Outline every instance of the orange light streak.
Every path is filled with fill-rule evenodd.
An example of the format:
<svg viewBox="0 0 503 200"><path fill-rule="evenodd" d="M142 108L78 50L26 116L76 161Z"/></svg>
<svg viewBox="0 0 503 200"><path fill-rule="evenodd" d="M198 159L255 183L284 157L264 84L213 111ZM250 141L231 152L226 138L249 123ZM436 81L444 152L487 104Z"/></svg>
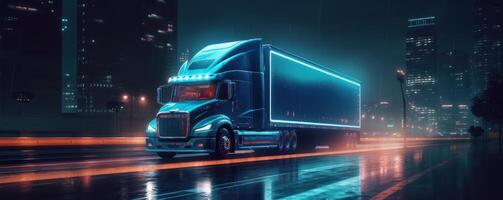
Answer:
<svg viewBox="0 0 503 200"><path fill-rule="evenodd" d="M145 137L2 137L0 140L0 147L23 147L46 146L82 146L107 145L145 145Z"/></svg>
<svg viewBox="0 0 503 200"><path fill-rule="evenodd" d="M284 155L276 155L256 157L236 158L219 160L197 161L174 163L154 164L131 166L126 166L103 168L68 170L41 172L34 172L0 176L0 184L45 180L70 178L88 176L106 175L139 172L146 172L150 171L163 170L187 168L209 166L227 165L230 164L246 163L277 160L298 158L319 156L323 156L347 154L359 153L386 150L392 150L403 149L403 145L396 144L398 145L390 145L373 148L368 148L334 151L322 152L304 153ZM428 145L417 145L415 146L408 146L408 148L427 146Z"/></svg>

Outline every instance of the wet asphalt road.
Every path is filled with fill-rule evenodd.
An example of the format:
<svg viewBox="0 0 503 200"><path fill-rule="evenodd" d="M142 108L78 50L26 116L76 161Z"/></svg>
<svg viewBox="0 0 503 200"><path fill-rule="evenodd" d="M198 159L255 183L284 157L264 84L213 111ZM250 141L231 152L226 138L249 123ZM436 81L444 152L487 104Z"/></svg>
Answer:
<svg viewBox="0 0 503 200"><path fill-rule="evenodd" d="M498 145L493 142L481 142L476 145L469 142L453 142L398 149L360 152L340 155L308 156L297 158L206 166L146 171L34 181L21 181L13 183L0 184L0 199L241 199L430 199L501 199L502 191L499 185L503 179L503 157L498 152ZM166 164L153 155L145 153L141 149L125 148L74 150L34 150L26 152L19 150L1 151L0 168L0 177L19 174L29 176L39 173L69 170L111 168L124 166L161 165ZM193 157L182 157L170 162L175 164L199 160L211 160L204 155ZM230 157L230 159L258 157L252 153L244 153Z"/></svg>

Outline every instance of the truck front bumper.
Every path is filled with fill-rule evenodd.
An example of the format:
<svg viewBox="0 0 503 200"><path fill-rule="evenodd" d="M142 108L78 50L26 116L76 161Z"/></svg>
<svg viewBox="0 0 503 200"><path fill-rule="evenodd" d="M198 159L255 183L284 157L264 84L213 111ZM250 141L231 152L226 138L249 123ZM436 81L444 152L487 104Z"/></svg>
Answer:
<svg viewBox="0 0 503 200"><path fill-rule="evenodd" d="M146 151L151 152L166 152L183 153L214 152L215 138L192 138L185 142L182 142L174 140L161 140L156 137L146 137Z"/></svg>

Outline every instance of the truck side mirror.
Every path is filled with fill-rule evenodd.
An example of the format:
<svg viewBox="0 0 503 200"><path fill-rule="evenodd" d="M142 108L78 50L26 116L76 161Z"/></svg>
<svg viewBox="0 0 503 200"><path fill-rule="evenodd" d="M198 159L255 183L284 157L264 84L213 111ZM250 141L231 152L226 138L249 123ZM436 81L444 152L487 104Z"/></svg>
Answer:
<svg viewBox="0 0 503 200"><path fill-rule="evenodd" d="M157 103L163 105L167 103L171 100L172 88L172 86L170 85L162 85L157 88Z"/></svg>

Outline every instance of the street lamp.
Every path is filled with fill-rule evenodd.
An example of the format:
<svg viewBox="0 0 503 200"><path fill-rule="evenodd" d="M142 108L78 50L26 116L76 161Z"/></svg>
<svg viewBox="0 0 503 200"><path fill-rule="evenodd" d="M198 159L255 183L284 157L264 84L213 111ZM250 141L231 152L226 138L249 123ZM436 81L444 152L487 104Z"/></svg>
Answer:
<svg viewBox="0 0 503 200"><path fill-rule="evenodd" d="M397 80L399 81L401 89L402 100L403 106L403 121L402 126L404 141L404 146L406 146L408 133L407 127L406 108L406 101L404 89L405 76L406 76L405 70L401 68L397 68L396 73Z"/></svg>

